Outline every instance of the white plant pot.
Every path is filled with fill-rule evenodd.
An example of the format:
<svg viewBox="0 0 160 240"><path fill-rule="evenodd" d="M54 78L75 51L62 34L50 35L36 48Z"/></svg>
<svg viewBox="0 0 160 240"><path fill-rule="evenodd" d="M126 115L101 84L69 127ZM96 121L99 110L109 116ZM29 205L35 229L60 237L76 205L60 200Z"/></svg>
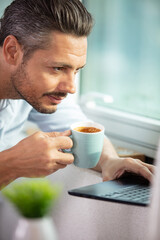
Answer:
<svg viewBox="0 0 160 240"><path fill-rule="evenodd" d="M18 222L18 224L13 237L13 240L58 240L58 239L54 223L51 217L44 217L42 218L34 219L20 218Z"/></svg>

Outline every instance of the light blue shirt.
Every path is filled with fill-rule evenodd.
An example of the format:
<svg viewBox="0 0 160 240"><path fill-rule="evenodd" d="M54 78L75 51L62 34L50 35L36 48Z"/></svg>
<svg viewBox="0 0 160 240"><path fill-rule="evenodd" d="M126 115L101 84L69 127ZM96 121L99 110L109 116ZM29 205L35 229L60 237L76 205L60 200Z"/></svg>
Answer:
<svg viewBox="0 0 160 240"><path fill-rule="evenodd" d="M59 104L56 112L52 114L43 114L38 112L29 105L26 101L22 100L0 100L0 151L4 150L13 146L17 143L24 137L21 132L27 120L37 125L41 130L45 132L56 131L63 131L69 129L71 124L78 121L82 121L87 119L81 110L79 106L74 103L72 98L68 96L65 100L63 100L61 104Z"/></svg>

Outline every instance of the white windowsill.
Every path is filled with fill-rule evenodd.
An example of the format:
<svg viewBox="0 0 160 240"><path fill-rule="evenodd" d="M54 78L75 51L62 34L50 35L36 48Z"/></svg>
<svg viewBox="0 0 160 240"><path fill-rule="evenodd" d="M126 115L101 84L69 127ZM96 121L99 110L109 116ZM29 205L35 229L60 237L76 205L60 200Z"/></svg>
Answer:
<svg viewBox="0 0 160 240"><path fill-rule="evenodd" d="M158 141L160 134L160 121L127 113L102 107L96 106L88 106L84 103L80 105L82 109L88 117L104 125L106 133L113 143L119 146L129 148L143 153L149 157L155 157Z"/></svg>

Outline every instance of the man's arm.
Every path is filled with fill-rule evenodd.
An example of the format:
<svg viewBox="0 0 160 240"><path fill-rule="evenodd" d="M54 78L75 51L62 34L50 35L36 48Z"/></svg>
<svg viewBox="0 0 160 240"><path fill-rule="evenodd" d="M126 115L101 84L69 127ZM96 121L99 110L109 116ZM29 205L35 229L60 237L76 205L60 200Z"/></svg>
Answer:
<svg viewBox="0 0 160 240"><path fill-rule="evenodd" d="M119 158L113 146L107 137L104 141L103 151L98 165L93 169L102 172L102 176L104 181L114 179L120 177L125 171L129 171L134 172L143 176L150 180L151 179L154 168L153 166L145 163L137 159L127 158ZM38 113L33 109L30 115L30 120L37 123L42 131L51 131L54 129L57 131L65 130L70 128L70 125L77 121L90 121L83 113L79 106L73 102L73 99L67 97L59 106L57 111L53 115L51 114L46 116L45 114Z"/></svg>
<svg viewBox="0 0 160 240"><path fill-rule="evenodd" d="M150 181L152 180L152 178L154 170L154 166L149 164L145 163L138 159L128 158L120 158L117 154L114 148L109 139L105 138L104 141L103 151L102 152L101 157L98 164L97 165L94 169L94 170L102 172L103 181L112 180L118 178L125 172L132 172L141 175Z"/></svg>
<svg viewBox="0 0 160 240"><path fill-rule="evenodd" d="M10 149L8 150L6 150L2 152L0 152L0 189L4 186L8 185L8 184L16 179L15 173L14 171L10 171L10 168L8 163L12 161L12 157Z"/></svg>
<svg viewBox="0 0 160 240"><path fill-rule="evenodd" d="M13 147L7 150L0 152L0 188L2 188L14 180L20 177L43 177L51 174L56 171L65 167L73 162L74 158L72 154L68 153L64 153L59 150L62 149L67 149L72 147L72 140L68 137L71 133L69 130L61 133L57 132L44 133L40 131L24 139L17 144Z"/></svg>

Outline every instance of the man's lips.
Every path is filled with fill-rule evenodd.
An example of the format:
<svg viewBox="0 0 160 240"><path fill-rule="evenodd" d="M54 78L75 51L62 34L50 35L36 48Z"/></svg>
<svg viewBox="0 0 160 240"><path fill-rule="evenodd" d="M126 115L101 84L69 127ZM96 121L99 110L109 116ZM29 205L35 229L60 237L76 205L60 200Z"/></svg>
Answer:
<svg viewBox="0 0 160 240"><path fill-rule="evenodd" d="M50 99L50 101L55 104L60 104L61 102L65 97L60 97L49 95L46 96Z"/></svg>

